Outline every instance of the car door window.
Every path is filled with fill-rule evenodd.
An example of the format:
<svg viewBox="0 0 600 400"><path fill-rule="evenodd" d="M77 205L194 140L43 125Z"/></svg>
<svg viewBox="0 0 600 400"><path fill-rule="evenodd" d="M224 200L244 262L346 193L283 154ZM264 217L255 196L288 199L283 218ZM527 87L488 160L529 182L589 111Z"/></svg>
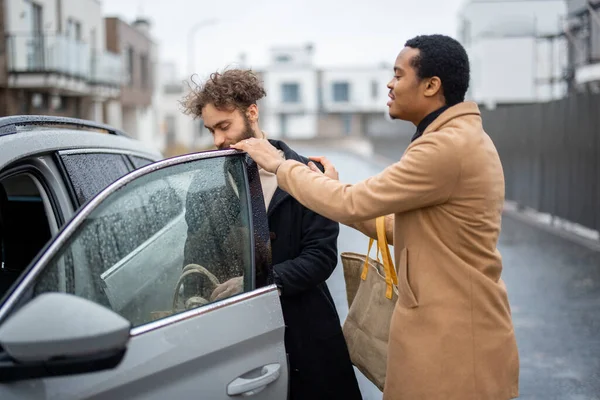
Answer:
<svg viewBox="0 0 600 400"><path fill-rule="evenodd" d="M129 172L129 168L124 158L121 154L101 153L84 153L78 154L64 153L66 154L59 154L74 191L78 205L82 205L87 201L95 196L112 183Z"/></svg>
<svg viewBox="0 0 600 400"><path fill-rule="evenodd" d="M135 156L129 156L129 158L134 166L135 169L138 169L152 163L153 161L146 158Z"/></svg>
<svg viewBox="0 0 600 400"><path fill-rule="evenodd" d="M229 296L254 289L254 258L252 228L245 165L242 156L219 157L170 166L155 170L139 170L133 173L141 175L110 194L88 214L79 218L86 218L79 224L67 243L54 255L43 271L34 281L33 290L34 296L47 292L67 292L99 303L117 312L131 321L134 326L139 326L161 318L211 303L217 286L231 280L237 290L226 291Z"/></svg>

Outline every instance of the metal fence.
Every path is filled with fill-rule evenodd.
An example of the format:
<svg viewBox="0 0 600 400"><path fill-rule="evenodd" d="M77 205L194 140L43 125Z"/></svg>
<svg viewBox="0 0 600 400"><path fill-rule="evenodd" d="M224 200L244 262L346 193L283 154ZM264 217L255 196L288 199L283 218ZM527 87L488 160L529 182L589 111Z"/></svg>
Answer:
<svg viewBox="0 0 600 400"><path fill-rule="evenodd" d="M600 230L600 95L587 94L574 96L553 102L500 108L492 111L482 110L484 127L494 141L503 163L506 182L506 198L517 202L520 206L527 207L574 222L595 230Z"/></svg>

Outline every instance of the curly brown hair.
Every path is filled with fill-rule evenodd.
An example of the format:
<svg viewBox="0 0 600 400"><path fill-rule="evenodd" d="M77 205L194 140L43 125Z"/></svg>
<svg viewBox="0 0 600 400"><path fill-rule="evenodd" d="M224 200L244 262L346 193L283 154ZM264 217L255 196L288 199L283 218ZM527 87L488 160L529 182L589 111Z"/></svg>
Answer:
<svg viewBox="0 0 600 400"><path fill-rule="evenodd" d="M218 110L230 110L237 109L244 113L248 108L266 95L263 84L257 76L252 70L240 69L233 69L222 72L215 72L211 74L209 79L202 84L195 84L181 102L185 114L191 115L197 118L201 118L203 108L208 104L213 104Z"/></svg>

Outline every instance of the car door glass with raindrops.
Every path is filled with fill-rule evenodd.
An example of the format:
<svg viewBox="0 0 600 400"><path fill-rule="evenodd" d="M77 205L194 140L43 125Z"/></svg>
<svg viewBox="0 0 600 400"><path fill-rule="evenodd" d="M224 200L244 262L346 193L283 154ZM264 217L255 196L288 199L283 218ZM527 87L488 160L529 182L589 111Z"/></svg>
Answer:
<svg viewBox="0 0 600 400"><path fill-rule="evenodd" d="M46 292L67 292L93 301L112 309L138 326L228 297L254 289L252 233L248 191L243 158L239 156L211 158L159 169L137 178L109 195L88 215L69 240L53 258L35 282L34 296Z"/></svg>
<svg viewBox="0 0 600 400"><path fill-rule="evenodd" d="M92 198L113 182L129 172L129 168L123 155L119 154L103 153L80 153L65 151L59 154L60 159L70 180L78 205L82 205L87 201Z"/></svg>

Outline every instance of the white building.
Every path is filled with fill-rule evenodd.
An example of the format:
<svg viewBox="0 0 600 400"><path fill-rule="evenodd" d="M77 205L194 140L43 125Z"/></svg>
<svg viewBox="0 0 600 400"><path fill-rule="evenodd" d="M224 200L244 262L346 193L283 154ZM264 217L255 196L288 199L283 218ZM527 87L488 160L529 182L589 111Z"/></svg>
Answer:
<svg viewBox="0 0 600 400"><path fill-rule="evenodd" d="M321 110L319 121L318 134L322 137L331 136L335 137L344 136L367 137L390 136L408 132L414 132L414 126L404 121L392 121L389 117L387 104L389 90L386 86L393 76L393 65L381 64L370 67L337 67L323 68L320 73L319 89Z"/></svg>
<svg viewBox="0 0 600 400"><path fill-rule="evenodd" d="M467 50L470 59L472 72L468 98L479 103L492 107L498 104L513 104L546 101L562 97L566 94L566 84L563 78L566 68L567 52L565 39L562 35L562 24L566 11L565 0L549 0L545 1L533 0L469 0L460 11L460 30L458 37Z"/></svg>
<svg viewBox="0 0 600 400"><path fill-rule="evenodd" d="M203 150L212 147L213 143L212 136L204 127L201 119L195 119L191 116L184 114L181 102L190 89L187 83L177 72L175 64L171 63L162 63L160 70L160 75L159 84L160 92L157 102L157 108L159 111L160 129L164 138L164 143L167 153L172 154L196 150Z"/></svg>
<svg viewBox="0 0 600 400"><path fill-rule="evenodd" d="M0 61L6 66L6 80L0 84L7 98L3 112L7 114L52 114L92 119L100 122L104 121L104 104L107 100L117 98L120 92L121 62L119 55L106 51L105 29L100 1L94 0L38 0L34 1L4 0L4 30L6 38L5 59Z"/></svg>
<svg viewBox="0 0 600 400"><path fill-rule="evenodd" d="M310 44L304 47L299 46L276 47L271 50L270 63L261 73L267 95L260 103L261 123L262 128L273 138L307 139L316 136L317 131L319 104L318 82L319 74L313 63L313 48Z"/></svg>
<svg viewBox="0 0 600 400"><path fill-rule="evenodd" d="M575 93L580 92L587 92L600 93L600 0L570 0L568 3L568 19L565 25L565 34L569 42L569 66L568 75L571 92Z"/></svg>
<svg viewBox="0 0 600 400"><path fill-rule="evenodd" d="M383 64L370 67L334 67L318 68L313 61L313 47L309 45L278 47L271 49L271 64L261 71L267 95L260 105L262 124L271 137L294 139L308 139L316 137L371 136L387 136L410 130L414 131L414 127L400 121L393 121L389 119L386 103L389 90L386 86L393 75L392 66Z"/></svg>
<svg viewBox="0 0 600 400"><path fill-rule="evenodd" d="M393 76L393 66L383 64L370 67L344 67L318 68L313 61L314 50L311 45L303 46L284 46L271 49L270 64L256 73L262 79L267 96L259 101L261 127L272 139L297 140L309 140L315 138L348 138L383 137L414 133L415 128L412 124L402 121L393 121L389 118L387 106L388 94L387 84ZM212 136L204 126L201 119L195 120L190 116L183 114L181 101L189 90L187 83L177 72L174 64L163 64L161 68L160 95L159 107L162 130L166 138L166 147L178 152L212 148ZM245 68L242 56L238 67Z"/></svg>
<svg viewBox="0 0 600 400"><path fill-rule="evenodd" d="M153 146L164 150L163 136L160 132L160 122L157 107L158 98L160 91L158 76L158 45L152 38L150 24L147 20L140 18L130 24L116 17L109 17L105 19L107 48L115 53L120 55L122 68L119 74L123 77L121 84L120 97L106 105L106 119L109 124L120 128L130 135Z"/></svg>

